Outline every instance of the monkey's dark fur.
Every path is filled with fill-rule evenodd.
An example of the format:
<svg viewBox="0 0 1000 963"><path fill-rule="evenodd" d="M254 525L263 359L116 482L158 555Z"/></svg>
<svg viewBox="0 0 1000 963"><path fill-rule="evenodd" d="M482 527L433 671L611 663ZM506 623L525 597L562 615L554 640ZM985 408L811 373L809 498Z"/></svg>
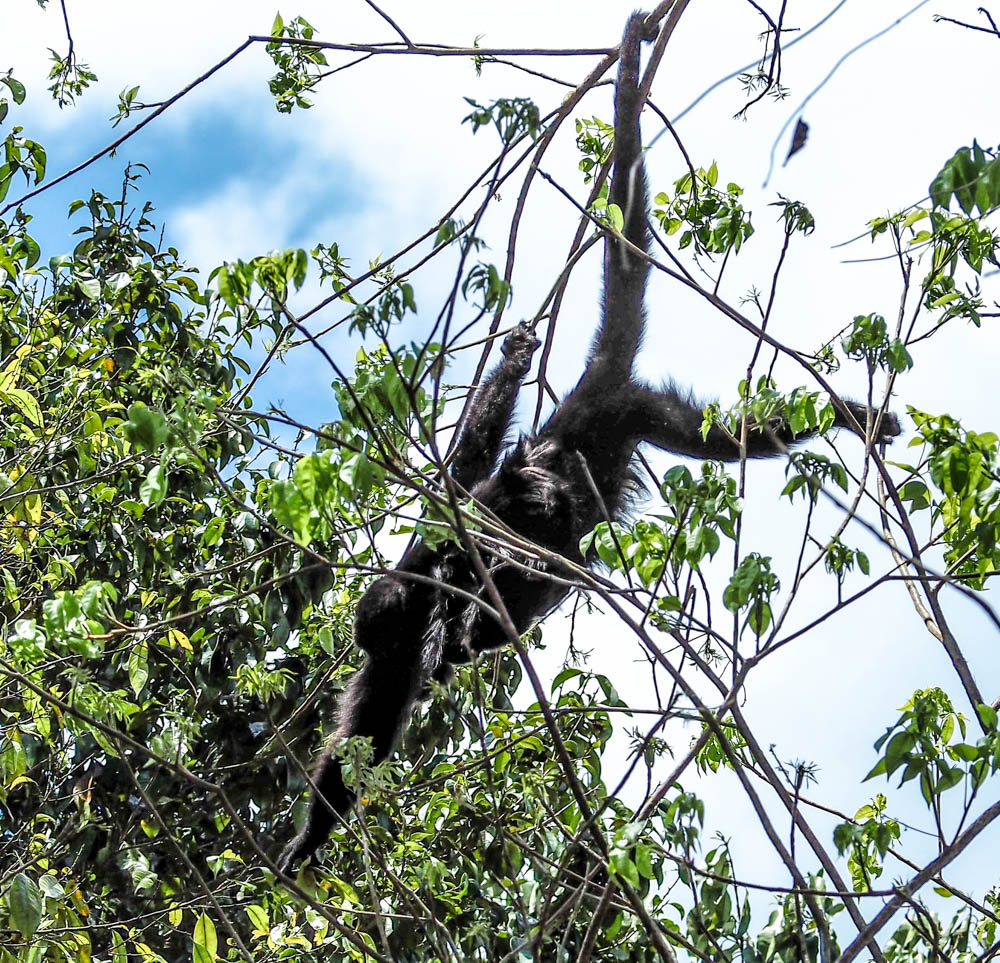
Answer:
<svg viewBox="0 0 1000 963"><path fill-rule="evenodd" d="M582 379L537 434L523 438L494 471L521 384L539 342L524 324L503 342L504 359L477 391L450 470L454 481L514 531L550 551L577 559L580 539L608 516L619 518L635 482L629 466L640 443L703 459L737 460L740 452L722 429L714 428L703 439L701 409L676 388L656 389L633 379L633 360L642 336L647 263L613 238L606 239L603 318ZM435 549L418 542L405 555L394 572L372 583L358 604L354 631L356 644L367 652L367 660L349 684L339 706L339 724L330 742L356 735L371 737L376 762L386 758L429 678L448 679L451 665L467 662L476 654L508 642L502 625L464 597L405 576L417 574L489 599L467 554L453 542ZM647 194L640 140L638 76L640 43L645 37L644 14L635 13L628 22L621 47L615 106L615 166L608 199L624 213L624 236L641 251L648 251ZM355 796L343 783L340 765L327 749L313 774L316 787L303 830L283 851L279 864L287 872L326 841L335 816L349 811ZM558 582L485 553L491 578L519 634L563 600L568 590ZM785 423L747 432L747 456L760 458L780 453L807 435L794 436ZM894 416L882 417L878 441L899 433ZM871 413L863 404L847 404L862 427ZM836 424L847 427L849 421L838 413Z"/></svg>

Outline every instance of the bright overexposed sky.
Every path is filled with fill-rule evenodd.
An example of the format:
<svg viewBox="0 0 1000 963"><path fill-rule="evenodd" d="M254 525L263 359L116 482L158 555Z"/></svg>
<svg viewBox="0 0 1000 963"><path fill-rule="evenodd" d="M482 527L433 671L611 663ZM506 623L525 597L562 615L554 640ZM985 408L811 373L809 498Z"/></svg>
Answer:
<svg viewBox="0 0 1000 963"><path fill-rule="evenodd" d="M491 131L470 134L465 97L531 96L546 114L569 90L507 67L487 64L480 76L461 58L377 57L328 79L315 93L313 109L279 116L266 87L274 68L260 45L250 49L105 160L33 202L36 232L50 256L72 246L66 203L95 187L117 197L122 169L129 160L149 165L141 196L154 202L170 243L206 273L223 261L285 247L337 242L359 272L377 255L388 255L433 225L493 156L499 144ZM816 347L861 313L896 317L900 292L898 265L892 259L845 263L891 253L864 240L842 248L831 247L863 233L870 218L918 202L944 161L963 143L998 143L995 102L997 38L932 21L934 12L977 23L976 0L925 2L894 29L848 57L804 109L811 130L807 147L782 168L789 133L776 148L779 165L764 189L772 145L784 124L845 53L912 10L916 0L846 0L823 27L784 53L782 79L788 99L760 101L744 121L732 118L746 100L737 79L719 86L676 125L696 166L718 162L721 181L744 185L757 234L728 268L720 294L736 306L752 286L767 291L781 239L770 204L780 195L805 202L817 220L815 235L794 242L769 331L801 349ZM779 758L816 761L820 782L807 793L851 813L886 785L859 782L875 760L871 746L915 688L940 684L969 712L940 646L924 631L898 582L833 619L760 666L747 693L746 711ZM126 0L66 0L78 54L101 78L74 109L58 110L47 97L47 48L66 48L58 5L44 12L31 0L6 0L0 59L29 88L29 100L8 118L48 148L50 177L98 150L134 121L110 129L119 90L140 84L142 102L165 100L253 34L268 34L275 11L273 0L137 2ZM388 0L383 6L415 42L518 47L607 47L615 45L634 0L471 3L466 0ZM753 343L748 335L665 278L653 277L648 298L649 331L638 368L651 382L673 377L704 397L734 398ZM651 99L673 118L713 82L759 57L763 20L745 0L691 0L653 85ZM958 326L914 349L915 369L899 381L894 407L953 413L977 431L998 428L994 392L1000 342L988 319L981 330ZM578 212L548 184L536 178L520 231L510 320L534 314L565 261ZM779 461L751 466L742 549L771 554L787 585L794 566L805 506L776 500L785 469ZM576 270L564 305L549 378L563 391L577 378L597 316L601 261L596 248ZM308 345L291 352L255 393L258 408L277 401L309 423L333 416L329 369ZM753 824L736 781L724 775L699 783L713 825L735 835L738 876L785 882L765 843L744 828ZM364 0L302 0L280 12L309 19L322 41L363 42L397 39ZM627 634L606 620L582 636L596 670L608 672L636 704L648 698L648 674ZM996 634L973 606L947 596L946 608L988 700L1000 695ZM420 316L405 332L408 339L429 331L450 282L454 261L440 262L415 277ZM582 202L586 196L570 124L566 124L542 165ZM506 186L480 231L492 247L482 258L503 265L517 179ZM686 165L667 135L646 154L651 191L669 190ZM833 601L834 584L821 578L805 584L790 625L803 625ZM586 76L598 57L535 59L529 65L574 83ZM980 892L994 881L992 860L968 854L950 876ZM804 31L838 4L790 0L784 24ZM920 828L931 822L913 783L892 797L893 811ZM611 90L605 85L585 100L574 116L611 118ZM554 671L564 651L558 613L546 625L549 647L541 662ZM886 557L860 530L848 529L846 544L868 546L876 572L885 571ZM862 373L848 365L833 380L850 397L864 391ZM348 366L358 345L340 332L328 346ZM806 378L801 369L778 363L778 381L789 390ZM643 120L647 142L661 127L649 110ZM837 515L823 506L819 531L831 531ZM677 726L668 733L684 751L691 734ZM836 821L810 816L825 839ZM861 445L846 439L841 450L858 459ZM997 277L987 277L984 292L997 297ZM997 844L995 834L979 841L981 854ZM904 439L890 457L908 460Z"/></svg>

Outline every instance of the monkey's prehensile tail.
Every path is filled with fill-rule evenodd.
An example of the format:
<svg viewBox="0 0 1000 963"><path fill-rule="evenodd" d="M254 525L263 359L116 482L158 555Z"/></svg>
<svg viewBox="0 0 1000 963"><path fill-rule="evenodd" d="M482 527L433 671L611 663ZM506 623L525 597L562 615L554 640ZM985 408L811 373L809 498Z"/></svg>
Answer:
<svg viewBox="0 0 1000 963"><path fill-rule="evenodd" d="M639 86L640 48L643 39L650 39L645 22L646 13L638 12L632 14L626 26L621 45L615 100L615 164L607 200L619 208L624 219L622 234L630 243L643 252L649 252L649 235L647 224L647 188L641 148L639 115L641 110ZM631 377L633 361L641 341L644 324L643 300L649 265L642 257L609 235L605 247L605 288L602 320L583 381L604 384L627 382Z"/></svg>

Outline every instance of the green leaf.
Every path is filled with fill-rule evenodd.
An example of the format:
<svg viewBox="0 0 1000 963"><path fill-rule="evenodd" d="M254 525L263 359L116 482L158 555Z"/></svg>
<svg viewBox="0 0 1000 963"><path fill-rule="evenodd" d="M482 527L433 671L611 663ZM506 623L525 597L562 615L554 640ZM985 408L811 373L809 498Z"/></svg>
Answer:
<svg viewBox="0 0 1000 963"><path fill-rule="evenodd" d="M40 406L37 401L27 390L13 388L5 391L0 391L0 400L4 401L13 407L27 420L39 428L43 427L43 418Z"/></svg>
<svg viewBox="0 0 1000 963"><path fill-rule="evenodd" d="M226 522L224 518L220 516L216 516L209 521L202 536L202 542L206 547L210 547L218 543L224 531Z"/></svg>
<svg viewBox="0 0 1000 963"><path fill-rule="evenodd" d="M910 369L913 365L912 358L901 340L895 339L887 348L886 355L890 368L896 372L902 372Z"/></svg>
<svg viewBox="0 0 1000 963"><path fill-rule="evenodd" d="M117 929L112 931L111 963L128 963L128 955L124 940L120 932Z"/></svg>
<svg viewBox="0 0 1000 963"><path fill-rule="evenodd" d="M213 963L218 957L217 951L218 943L216 929L212 921L206 914L202 913L195 925L193 933L193 963Z"/></svg>
<svg viewBox="0 0 1000 963"><path fill-rule="evenodd" d="M35 173L35 183L38 184L43 180L45 172L47 160L45 149L41 145L31 141L25 141L31 155L31 163Z"/></svg>
<svg viewBox="0 0 1000 963"><path fill-rule="evenodd" d="M997 727L997 719L998 721L997 711L988 705L982 704L977 706L977 712L983 724L991 731L995 731Z"/></svg>
<svg viewBox="0 0 1000 963"><path fill-rule="evenodd" d="M567 667L558 673L551 685L551 691L553 692L567 681L583 674L583 670L575 667Z"/></svg>
<svg viewBox="0 0 1000 963"><path fill-rule="evenodd" d="M954 189L954 173L949 161L941 170L931 183L929 190L934 205L938 207L947 208Z"/></svg>
<svg viewBox="0 0 1000 963"><path fill-rule="evenodd" d="M371 491L374 475L372 463L362 451L347 458L340 468L339 478L352 489L356 499L361 502Z"/></svg>
<svg viewBox="0 0 1000 963"><path fill-rule="evenodd" d="M635 863L631 860L626 852L614 852L611 856L611 868L615 874L629 883L633 888L637 888L640 884L640 880L638 870Z"/></svg>
<svg viewBox="0 0 1000 963"><path fill-rule="evenodd" d="M249 904L245 909L248 916L255 929L265 934L269 932L270 927L268 915L264 908L256 904Z"/></svg>
<svg viewBox="0 0 1000 963"><path fill-rule="evenodd" d="M639 842L636 846L635 861L637 870L640 875L646 879L653 879L655 874L653 868L651 858L651 848L647 845Z"/></svg>
<svg viewBox="0 0 1000 963"><path fill-rule="evenodd" d="M78 278L76 283L80 291L90 300L95 300L100 297L101 289L100 280L93 278Z"/></svg>
<svg viewBox="0 0 1000 963"><path fill-rule="evenodd" d="M894 734L886 747L885 760L887 772L890 774L904 762L916 743L917 737L915 733L905 730Z"/></svg>
<svg viewBox="0 0 1000 963"><path fill-rule="evenodd" d="M128 411L129 420L124 424L124 432L127 439L138 448L152 451L158 449L167 439L169 432L165 417L161 412L147 408L145 404L139 403L131 405Z"/></svg>
<svg viewBox="0 0 1000 963"><path fill-rule="evenodd" d="M293 531L296 541L306 546L312 538L312 514L310 506L299 489L294 484L287 482L274 482L269 495L269 504L278 522Z"/></svg>
<svg viewBox="0 0 1000 963"><path fill-rule="evenodd" d="M877 764L868 772L863 781L866 781L878 775L887 774L886 761L884 757L877 762Z"/></svg>
<svg viewBox="0 0 1000 963"><path fill-rule="evenodd" d="M23 84L10 75L2 80L11 92L14 102L19 105L24 102L26 94L26 89Z"/></svg>
<svg viewBox="0 0 1000 963"><path fill-rule="evenodd" d="M158 464L150 470L140 487L140 497L143 503L150 507L155 507L160 505L166 497L168 488L167 473L162 464Z"/></svg>
<svg viewBox="0 0 1000 963"><path fill-rule="evenodd" d="M621 233L624 228L624 217L620 207L615 204L608 204L607 209L607 213L612 227L616 232Z"/></svg>
<svg viewBox="0 0 1000 963"><path fill-rule="evenodd" d="M44 896L54 899L61 899L66 895L64 887L57 879L54 875L47 874L39 877L38 884L40 889Z"/></svg>
<svg viewBox="0 0 1000 963"><path fill-rule="evenodd" d="M23 872L14 877L9 892L10 923L26 940L34 935L41 921L43 906L42 895L36 883Z"/></svg>
<svg viewBox="0 0 1000 963"><path fill-rule="evenodd" d="M148 650L147 643L141 642L134 647L130 654L128 668L130 684L134 693L138 698L148 679L149 675L148 666Z"/></svg>

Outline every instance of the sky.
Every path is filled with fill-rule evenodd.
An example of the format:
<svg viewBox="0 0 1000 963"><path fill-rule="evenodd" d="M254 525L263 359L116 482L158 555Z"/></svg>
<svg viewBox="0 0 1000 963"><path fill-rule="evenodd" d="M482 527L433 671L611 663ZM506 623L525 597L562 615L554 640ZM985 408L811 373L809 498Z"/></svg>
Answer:
<svg viewBox="0 0 1000 963"><path fill-rule="evenodd" d="M337 242L357 271L431 227L494 155L495 135L462 124L469 97L531 96L545 113L558 105L568 90L502 65L486 65L481 77L461 58L377 57L328 79L314 94L314 108L279 116L266 87L274 68L259 45L244 53L118 150L32 204L37 235L50 255L73 246L67 203L95 188L116 196L126 162L148 164L142 196L153 201L169 242L206 274L221 262L279 248ZM863 240L833 247L864 233L869 219L920 201L941 164L964 143L997 144L994 71L998 39L932 20L935 12L979 23L975 0L802 2L790 0L784 22L802 31L836 8L822 28L786 50L781 71L788 98L756 104L746 121L733 119L746 97L735 78L716 88L678 121L677 130L697 166L719 163L720 181L744 185L757 234L728 268L721 294L736 306L753 285L766 291L781 240L771 204L779 195L804 201L818 222L813 236L792 246L770 331L801 349L818 346L860 313L896 317L901 284L888 247ZM915 688L941 684L958 701L959 684L898 585L854 607L762 665L747 692L745 710L778 758L816 761L819 781L811 794L851 813L887 785L860 781L875 760L871 746ZM47 47L64 51L66 40L58 4L43 10L30 0L6 0L0 58L29 89L29 100L8 119L48 148L50 177L102 148L116 136L107 119L115 112L118 91L139 84L145 103L170 97L252 35L269 33L274 1L137 3L120 0L66 0L76 50L101 80L71 109L59 111L46 96ZM413 0L382 4L414 42L567 48L614 46L634 0L481 3ZM753 344L747 334L666 279L654 276L648 295L648 332L638 371L654 383L672 377L705 398L734 398ZM675 118L710 85L759 58L762 20L746 0L691 0L652 87L651 100ZM982 329L955 327L916 348L914 371L900 380L892 408L952 413L976 431L996 430L994 387L1000 343L988 320ZM536 178L518 241L510 320L533 315L562 266L576 226L576 211L560 194ZM751 465L743 547L774 556L778 573L791 576L805 507L774 498L785 478L781 462ZM600 257L596 248L572 275L549 376L559 391L573 386L599 313ZM254 393L258 408L271 401L314 424L334 416L328 368L308 345L291 352ZM713 824L735 834L734 849L751 876L783 880L731 777L722 776L699 783ZM363 0L301 0L280 13L309 19L322 40L357 42L395 40L390 29ZM597 617L581 631L594 670L608 672L636 705L649 700L649 675L620 629ZM945 605L987 698L1000 694L995 634L977 609L952 596ZM399 339L426 335L443 300L455 262L440 261L418 275L415 285L420 314ZM764 185L775 139L807 98L808 145ZM544 167L581 202L586 195L568 123L545 158ZM492 246L488 258L502 265L517 182L505 187L480 232ZM651 190L669 190L686 165L667 136L646 152ZM790 624L805 624L831 603L832 583L817 579L803 587ZM989 860L969 855L956 864L952 877L980 893L995 881ZM564 654L565 621L558 612L547 620L542 669L554 676ZM582 80L597 56L524 62L570 82ZM919 829L930 824L913 784L892 797L893 811ZM610 87L594 90L574 116L611 118ZM845 396L861 396L862 374L846 366L833 380ZM327 344L337 360L349 365L359 344L338 333ZM786 390L802 382L802 369L778 363L777 378ZM886 561L864 532L852 528L845 540ZM838 63L848 51L910 12L895 28ZM677 727L667 733L682 753L693 732ZM647 143L661 126L648 109L643 120ZM833 529L837 514L822 506L820 531ZM983 280L987 300L998 296L996 276ZM889 455L905 461L907 433ZM306 308L317 296L309 286L296 304ZM848 439L840 447L858 459L861 447ZM828 833L836 821L816 818L817 830ZM776 147L779 160L787 152L788 132ZM996 831L978 851L997 847Z"/></svg>

